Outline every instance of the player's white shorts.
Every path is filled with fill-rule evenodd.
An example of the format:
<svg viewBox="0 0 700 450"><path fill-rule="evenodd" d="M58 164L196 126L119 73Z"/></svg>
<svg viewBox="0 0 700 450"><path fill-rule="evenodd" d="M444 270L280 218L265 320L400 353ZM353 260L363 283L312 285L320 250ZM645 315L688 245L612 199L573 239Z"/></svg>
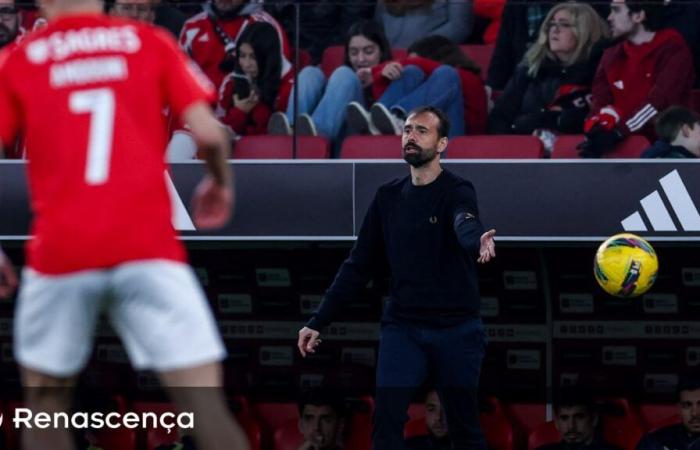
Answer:
<svg viewBox="0 0 700 450"><path fill-rule="evenodd" d="M23 366L48 375L66 377L77 374L86 364L92 352L94 334L99 315L103 310L121 339L133 365L138 369L151 369L159 372L192 367L224 359L226 353L205 297L191 268L187 265L165 260L149 260L125 263L109 270L89 270L63 275L45 275L28 268L24 268L14 323L14 351L16 359Z"/></svg>

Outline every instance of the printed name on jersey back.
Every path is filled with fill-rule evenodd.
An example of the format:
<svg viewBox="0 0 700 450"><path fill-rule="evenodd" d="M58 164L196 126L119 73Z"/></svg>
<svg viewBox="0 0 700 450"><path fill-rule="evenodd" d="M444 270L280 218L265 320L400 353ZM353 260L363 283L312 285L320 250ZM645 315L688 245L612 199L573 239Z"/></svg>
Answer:
<svg viewBox="0 0 700 450"><path fill-rule="evenodd" d="M50 66L50 83L53 88L59 88L67 86L83 85L85 84L124 80L128 78L128 67L126 59L122 56L112 56L108 57L84 58L61 63L55 63Z"/></svg>
<svg viewBox="0 0 700 450"><path fill-rule="evenodd" d="M77 54L89 54L109 52L136 53L141 47L141 41L134 26L119 26L117 27L90 27L72 31L56 31L45 37L39 38L27 45L26 50L26 55L29 62L38 65L51 61L61 61Z"/></svg>

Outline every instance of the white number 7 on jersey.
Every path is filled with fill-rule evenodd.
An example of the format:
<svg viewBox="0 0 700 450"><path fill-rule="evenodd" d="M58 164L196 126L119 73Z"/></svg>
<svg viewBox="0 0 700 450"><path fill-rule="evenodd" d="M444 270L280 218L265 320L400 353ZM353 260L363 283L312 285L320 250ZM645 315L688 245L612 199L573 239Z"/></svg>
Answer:
<svg viewBox="0 0 700 450"><path fill-rule="evenodd" d="M97 185L105 183L108 177L113 135L115 102L113 91L107 88L78 91L71 93L69 100L69 108L71 112L78 114L87 113L91 114L90 121L85 178L86 182L91 185Z"/></svg>

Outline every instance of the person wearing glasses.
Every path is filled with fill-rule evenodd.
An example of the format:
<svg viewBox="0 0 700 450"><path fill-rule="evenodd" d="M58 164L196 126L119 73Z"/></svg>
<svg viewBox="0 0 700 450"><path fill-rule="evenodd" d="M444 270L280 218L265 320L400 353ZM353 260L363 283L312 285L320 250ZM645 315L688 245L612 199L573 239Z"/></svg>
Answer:
<svg viewBox="0 0 700 450"><path fill-rule="evenodd" d="M150 23L154 23L155 15L153 0L115 0L114 4L109 13L114 16L126 17L132 19Z"/></svg>
<svg viewBox="0 0 700 450"><path fill-rule="evenodd" d="M602 44L609 34L607 25L589 4L569 2L556 5L549 12L539 29L538 38L526 53L521 64L501 95L497 100L489 118L489 132L499 134L530 134L542 130L567 133L581 133L585 118L589 111L589 100L595 70L602 53Z"/></svg>

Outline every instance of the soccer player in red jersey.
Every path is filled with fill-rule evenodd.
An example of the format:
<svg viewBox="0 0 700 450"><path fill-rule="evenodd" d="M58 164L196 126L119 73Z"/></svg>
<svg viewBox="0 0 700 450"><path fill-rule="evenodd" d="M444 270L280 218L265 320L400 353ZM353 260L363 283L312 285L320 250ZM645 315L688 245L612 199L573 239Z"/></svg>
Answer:
<svg viewBox="0 0 700 450"><path fill-rule="evenodd" d="M203 293L186 261L186 254L172 226L164 157L167 135L162 109L167 107L189 125L198 144L207 155L208 172L195 191L193 202L194 222L198 228L220 227L229 220L233 201L232 178L225 159L230 150L228 137L208 106L216 94L208 79L195 68L165 31L143 23L103 15L100 0L40 0L49 24L0 57L0 143L13 143L20 129L26 137L28 172L34 218L14 323L14 349L25 387L71 387L90 356L97 316L106 311L135 368L155 370L180 409L196 416L195 438L202 449L247 449L248 443L223 401L221 364L226 352ZM67 430L26 428L23 443L26 449L73 449ZM52 389L26 389L26 406L35 411L66 411L71 397ZM196 391L174 387L214 387ZM8 264L1 264L7 279Z"/></svg>

